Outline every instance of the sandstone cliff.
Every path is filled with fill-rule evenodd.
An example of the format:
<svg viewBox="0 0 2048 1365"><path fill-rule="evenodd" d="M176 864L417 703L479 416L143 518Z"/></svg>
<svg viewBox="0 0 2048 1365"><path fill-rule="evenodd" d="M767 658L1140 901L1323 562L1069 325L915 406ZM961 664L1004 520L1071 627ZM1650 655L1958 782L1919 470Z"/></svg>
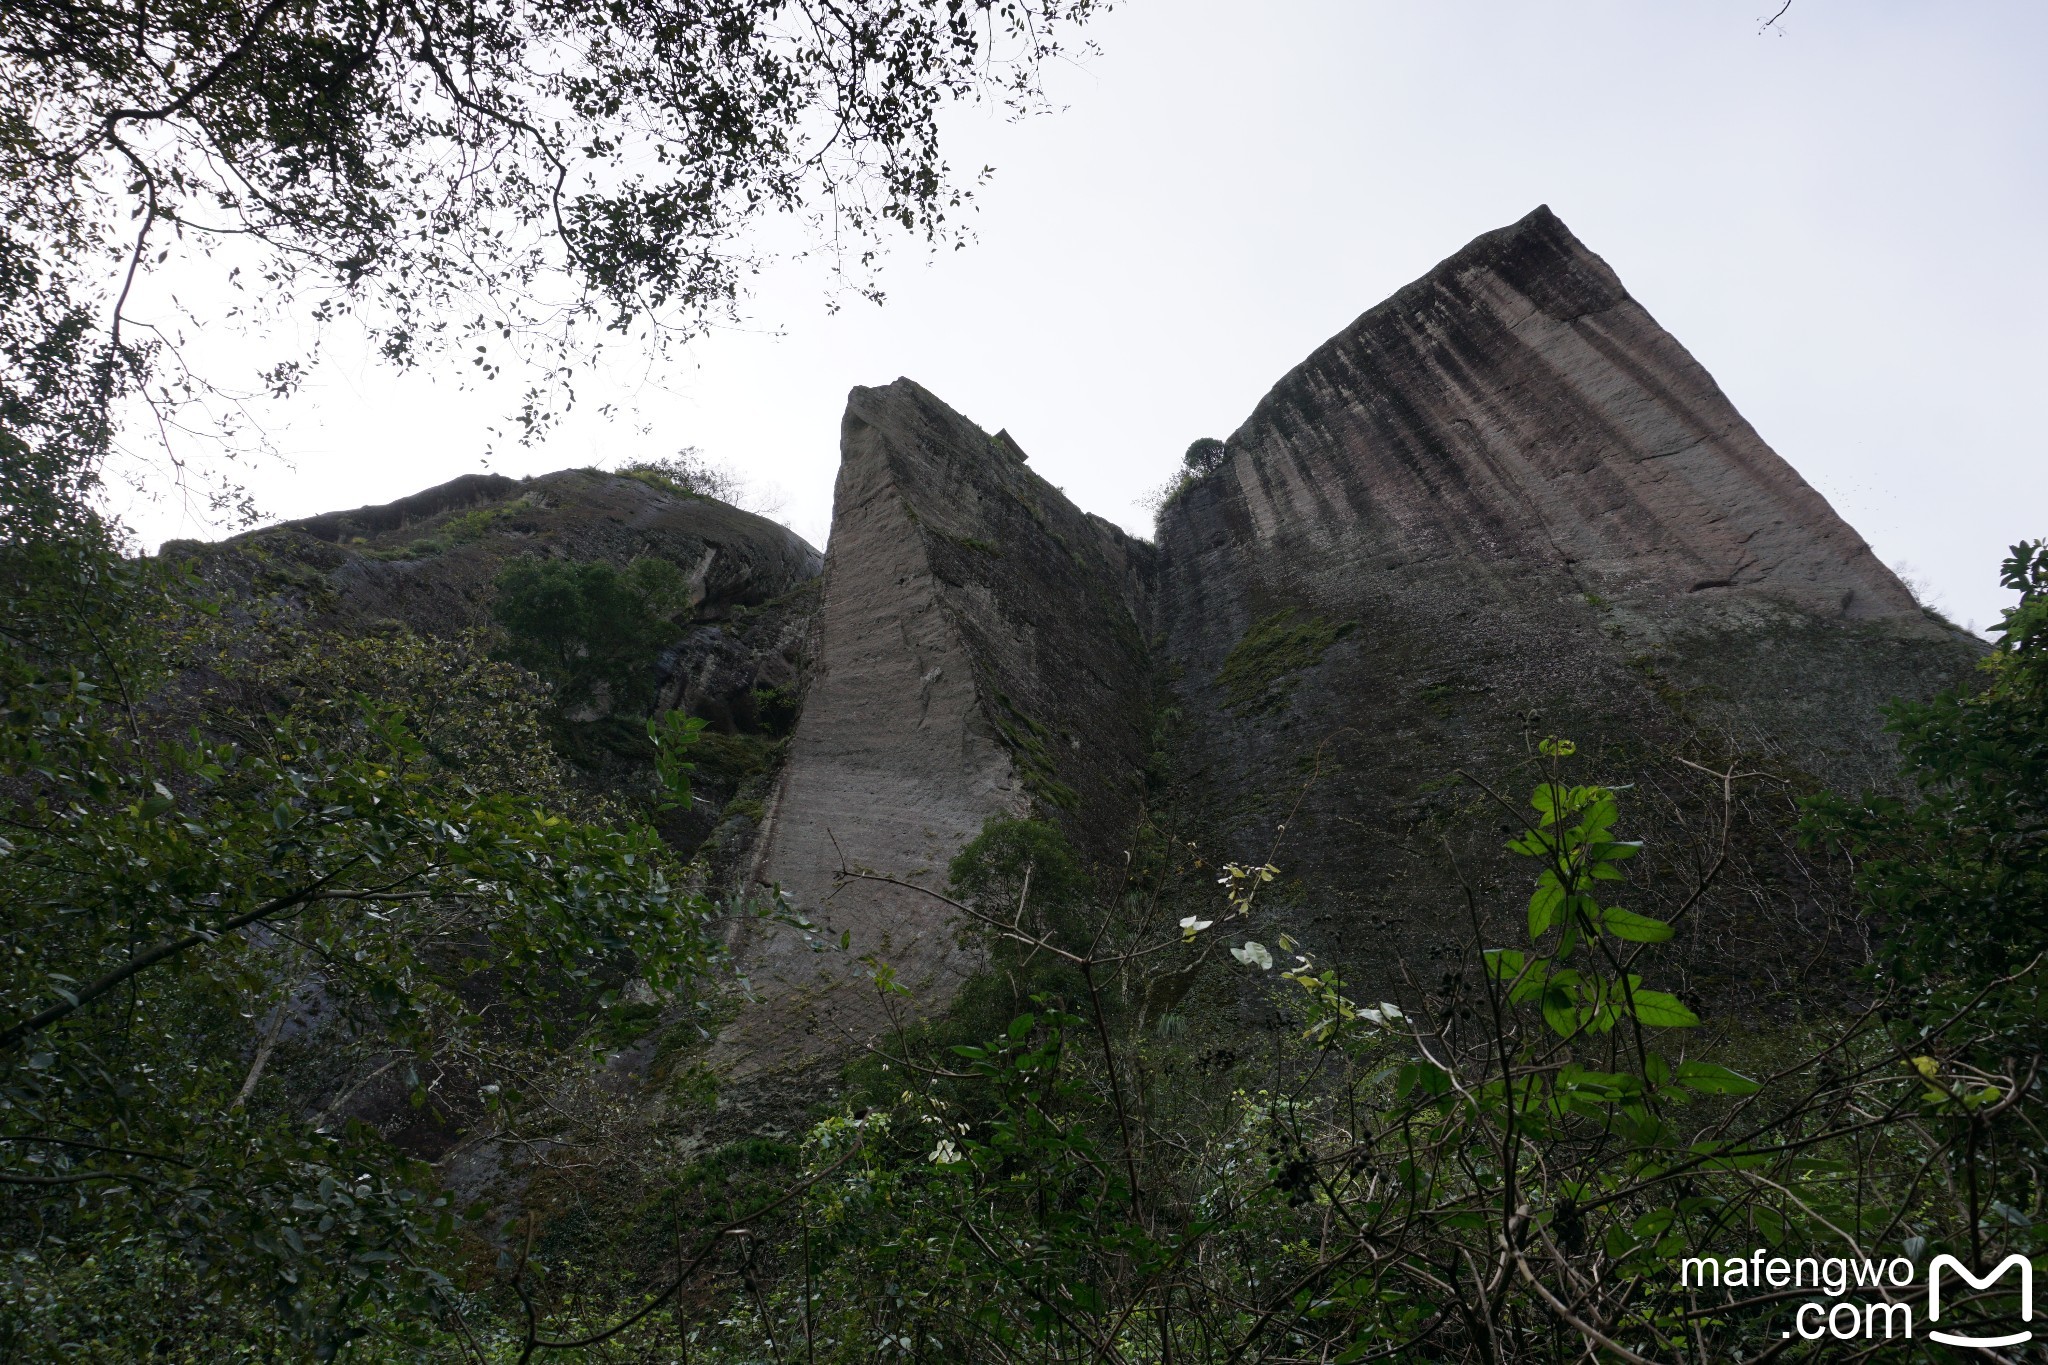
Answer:
<svg viewBox="0 0 2048 1365"><path fill-rule="evenodd" d="M840 1049L879 1030L883 1003L858 959L884 960L917 995L917 1010L945 1000L976 963L940 902L905 887L835 880L842 866L868 868L942 890L949 860L992 818L1036 813L1067 824L1077 845L1109 858L1137 816L1149 719L1149 672L1137 619L1149 589L1150 549L1075 507L1034 473L1007 435L990 436L906 379L880 389L855 389L847 406L814 674L759 855L758 882L775 886L830 937L849 935L849 951L819 954L797 933L758 933L742 952L764 1005L744 1013L719 1046L718 1061L743 1072Z"/></svg>
<svg viewBox="0 0 2048 1365"><path fill-rule="evenodd" d="M1228 441L1225 467L1186 490L1161 516L1160 621L1187 721L1175 759L1184 812L1240 857L1269 841L1312 753L1323 765L1282 845L1289 925L1394 990L1407 968L1444 955L1463 923L1438 867L1402 848L1444 805L1451 772L1504 775L1526 756L1525 731L1575 736L1606 781L1637 780L1654 819L1659 801L1699 802L1710 790L1674 788L1666 759L1745 756L1774 776L1752 782L1760 824L1782 822L1788 785L1810 778L1853 788L1885 779L1891 751L1877 709L1891 695L1923 695L1955 677L1981 647L1923 610L1847 524L1750 427L1700 366L1546 208L1482 237L1346 328L1279 382ZM1691 938L1702 988L1726 998L1766 984L1788 940L1817 914L1770 855L1754 850L1746 885L1770 910L1747 936L1706 915ZM1473 875L1491 876L1490 849L1468 849ZM1664 847L1692 836L1666 825Z"/></svg>
<svg viewBox="0 0 2048 1365"><path fill-rule="evenodd" d="M1786 998L1859 933L1781 841L1792 797L1820 782L1849 788L1886 780L1891 752L1877 708L1953 680L1982 647L1922 609L1849 526L1750 427L1701 367L1546 208L1477 240L1353 323L1281 380L1228 440L1222 467L1185 485L1160 513L1156 548L1080 510L1037 475L1007 433L989 434L907 379L850 395L828 556L760 519L635 479L575 470L523 482L473 475L396 503L289 523L211 552L207 570L286 613L447 633L484 623L497 570L520 553L611 561L659 554L689 574L696 611L659 662L660 702L745 732L764 687L803 705L778 772L768 745L672 835L757 892L777 889L820 933L749 923L734 943L754 995L713 1047L714 1065L742 1076L823 1060L875 1036L888 1010L869 975L883 962L912 990L911 1012L939 1009L980 960L937 899L950 859L994 817L1033 815L1057 823L1098 868L1114 869L1146 820L1217 861L1274 859L1284 870L1247 933L1293 932L1386 994L1423 989L1470 925L1445 858L1453 857L1504 935L1522 894L1498 852L1500 814L1460 771L1512 788L1524 783L1531 739L1557 732L1582 743L1587 774L1636 784L1629 813L1654 850L1640 865L1647 909L1696 871L1716 784L1693 767L1737 760L1754 773L1731 823L1726 895L1700 909L1680 955L1687 993L1711 1007ZM844 869L873 869L910 885L842 879Z"/></svg>
<svg viewBox="0 0 2048 1365"><path fill-rule="evenodd" d="M1957 675L1979 646L1923 610L1847 524L1748 425L1701 367L1546 208L1467 247L1345 329L1279 382L1229 441L1223 468L1187 487L1161 513L1158 550L1120 536L1029 474L1012 442L985 434L907 380L850 398L815 678L758 873L864 952L890 961L931 1009L973 965L937 903L908 890L832 883L842 861L938 885L949 857L992 816L1032 811L1065 824L1101 862L1128 848L1152 763L1163 824L1222 858L1276 858L1286 870L1262 922L1297 933L1390 993L1421 980L1466 926L1446 868L1416 854L1415 839L1482 815L1474 788L1451 792L1454 771L1514 775L1533 735L1574 735L1604 778L1643 783L1641 818L1663 842L1676 886L1699 841L1681 811L1713 790L1681 764L1744 755L1771 774L1736 824L1766 842L1799 783L1882 781L1890 752L1876 708L1891 695L1922 695ZM1693 968L1708 999L1751 999L1793 987L1775 974L1789 944L1823 956L1839 931L1776 849L1743 845L1727 880L1754 900L1745 931L1702 915ZM872 1034L881 1017L858 974L787 939L753 948L771 1004L742 1018L727 1058L747 1065ZM1486 890L1501 872L1489 825L1458 854Z"/></svg>

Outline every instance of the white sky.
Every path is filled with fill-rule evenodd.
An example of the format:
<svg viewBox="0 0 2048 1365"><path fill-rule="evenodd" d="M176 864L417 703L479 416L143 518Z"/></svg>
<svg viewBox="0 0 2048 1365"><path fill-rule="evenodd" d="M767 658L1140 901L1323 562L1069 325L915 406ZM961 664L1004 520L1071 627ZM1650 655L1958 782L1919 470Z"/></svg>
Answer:
<svg viewBox="0 0 2048 1365"><path fill-rule="evenodd" d="M899 249L884 275L890 302L828 315L818 275L802 267L769 274L748 308L759 329L713 335L660 375L585 380L583 417L540 450L499 449L490 467L514 475L668 452L686 443L783 494L782 520L824 544L845 390L910 375L986 428L1008 427L1040 471L1085 508L1149 534L1143 494L1166 479L1190 439L1230 433L1273 382L1348 321L1473 237L1547 202L1711 372L1755 426L1892 564L1906 563L1959 623L1996 620L1996 563L2013 540L2048 534L2048 446L2034 412L2048 368L2048 277L2042 223L2048 204L2048 4L1796 0L1776 31L1758 33L1777 0L1260 0L1131 0L1092 30L1104 55L1052 78L1065 112L1014 126L976 112L954 121L953 164L999 168L981 199L976 245L932 259ZM294 467L260 466L245 479L266 511L281 518L390 499L481 467L487 432L516 395L388 374L362 362L330 365L270 426ZM145 542L209 532L167 502L126 509ZM632 403L647 431L593 414L606 399Z"/></svg>

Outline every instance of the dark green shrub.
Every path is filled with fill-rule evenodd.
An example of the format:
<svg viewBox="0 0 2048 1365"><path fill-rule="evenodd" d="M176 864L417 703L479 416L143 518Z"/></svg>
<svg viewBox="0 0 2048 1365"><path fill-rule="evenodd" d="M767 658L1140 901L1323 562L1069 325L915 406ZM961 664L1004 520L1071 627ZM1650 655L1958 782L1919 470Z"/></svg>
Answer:
<svg viewBox="0 0 2048 1365"><path fill-rule="evenodd" d="M1197 477L1207 476L1220 468L1226 457L1226 447L1223 441L1205 436L1194 441L1186 449L1183 458L1183 466Z"/></svg>
<svg viewBox="0 0 2048 1365"><path fill-rule="evenodd" d="M614 712L643 710L651 704L656 680L653 667L658 651L676 636L676 620L689 606L688 586L680 570L666 560L638 558L622 572L605 563L528 558L508 564L497 580L498 596L492 612L507 636L501 654L538 674L554 687L558 706L565 710L602 701Z"/></svg>

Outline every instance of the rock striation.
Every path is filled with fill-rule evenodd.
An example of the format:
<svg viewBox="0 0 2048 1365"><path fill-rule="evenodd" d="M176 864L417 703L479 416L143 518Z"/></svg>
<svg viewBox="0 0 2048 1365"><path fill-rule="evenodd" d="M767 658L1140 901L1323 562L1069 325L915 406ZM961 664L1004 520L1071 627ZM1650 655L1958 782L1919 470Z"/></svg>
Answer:
<svg viewBox="0 0 2048 1365"><path fill-rule="evenodd" d="M474 475L384 506L311 518L200 551L203 569L281 615L452 634L487 622L494 577L511 556L666 557L689 575L695 609L657 664L660 702L709 719L730 772L700 771L706 809L663 831L744 890L782 896L812 930L742 918L733 945L753 988L708 1059L731 1076L769 1078L830 1061L884 1029L894 1009L941 1009L981 960L941 899L950 860L992 819L1030 816L1058 823L1095 868L1113 872L1147 825L1222 861L1274 861L1284 869L1247 932L1293 934L1389 998L1428 987L1472 928L1458 877L1499 917L1480 927L1510 943L1527 873L1507 867L1492 825L1506 818L1468 776L1522 787L1535 738L1571 736L1601 781L1634 783L1645 898L1688 883L1703 836L1696 812L1720 790L1700 769L1733 762L1760 774L1728 819L1730 895L1695 912L1679 987L1711 1008L1799 997L1792 959L1824 963L1845 933L1812 869L1791 861L1779 832L1799 791L1884 783L1893 753L1878 708L1954 681L1983 646L1925 610L1854 532L1747 423L1699 364L1547 208L1519 222L1479 238L1340 332L1279 381L1227 441L1220 466L1185 483L1160 511L1155 546L1081 511L1037 474L1007 432L990 434L908 379L849 395L828 555L771 522L643 479L574 470L526 481ZM872 977L884 963L912 995L885 997Z"/></svg>
<svg viewBox="0 0 2048 1365"><path fill-rule="evenodd" d="M1150 588L1151 549L1079 510L1032 472L1007 434L991 436L906 379L882 388L854 390L847 405L818 640L803 710L759 850L756 880L776 888L829 939L849 935L848 951L820 954L803 933L756 933L741 951L762 1006L746 1011L721 1040L715 1061L740 1075L837 1051L880 1030L886 1007L859 959L885 960L923 1008L945 1000L977 963L942 902L914 888L944 890L949 860L992 819L1037 813L1067 825L1077 845L1105 857L1138 815L1150 714L1150 666L1138 619ZM872 869L912 885L840 879L841 870Z"/></svg>
<svg viewBox="0 0 2048 1365"><path fill-rule="evenodd" d="M1787 781L1882 782L1890 754L1878 705L1952 681L1981 647L1923 609L1861 539L1744 420L1710 377L1546 207L1480 238L1350 325L1280 381L1227 442L1222 468L1185 486L1161 512L1156 550L1086 515L1029 472L1013 442L983 432L908 380L851 395L813 680L756 873L862 953L889 961L930 1009L974 966L939 901L899 887L834 882L841 865L875 868L936 888L953 853L991 817L1032 813L1063 823L1104 864L1127 848L1153 778L1153 818L1224 858L1280 860L1271 917L1390 993L1428 971L1466 922L1441 866L1418 866L1408 839L1452 806L1472 817L1474 792L1448 794L1453 772L1507 774L1526 764L1531 736L1574 735L1608 778L1660 782L1678 759L1752 755ZM787 938L751 947L769 1004L744 1016L728 1042L727 1064L751 1067L859 1039L880 1027L872 986ZM1698 968L1710 995L1756 965L1724 946ZM1467 850L1473 877L1505 875L1491 846ZM1746 869L1766 896L1783 873L1758 857ZM1811 908L1793 894L1777 910L1795 927Z"/></svg>
<svg viewBox="0 0 2048 1365"><path fill-rule="evenodd" d="M1927 612L1815 490L1762 441L1700 365L1546 207L1480 238L1334 336L1276 385L1228 440L1224 467L1188 488L1161 516L1158 619L1186 721L1174 759L1186 810L1207 835L1244 857L1269 843L1311 760L1323 776L1304 793L1282 844L1289 926L1390 991L1451 950L1464 916L1444 895L1448 870L1403 849L1448 804L1451 773L1507 774L1526 762L1530 734L1575 737L1604 779L1667 792L1670 755L1710 762L1744 754L1785 781L1856 787L1886 781L1892 752L1878 709L1891 696L1922 696L1959 675L1982 646ZM1698 932L1700 989L1726 997L1751 988L1814 909L1790 895L1769 933ZM1298 622L1314 620L1336 639L1288 678L1284 697L1231 686ZM1751 880L1759 897L1785 900L1788 872L1758 859ZM1495 848L1464 851L1473 876L1507 876Z"/></svg>

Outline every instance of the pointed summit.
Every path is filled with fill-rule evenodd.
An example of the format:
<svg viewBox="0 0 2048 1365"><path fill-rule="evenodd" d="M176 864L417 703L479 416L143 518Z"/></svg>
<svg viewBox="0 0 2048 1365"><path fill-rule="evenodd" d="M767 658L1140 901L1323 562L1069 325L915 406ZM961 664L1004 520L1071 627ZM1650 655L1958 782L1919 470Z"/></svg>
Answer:
<svg viewBox="0 0 2048 1365"><path fill-rule="evenodd" d="M1346 561L1451 556L1492 573L1561 575L1568 585L1610 600L1675 602L1698 593L1768 597L1829 618L1918 617L1916 601L1860 538L1740 415L1703 367L1633 299L1607 264L1584 246L1546 206L1515 224L1483 235L1362 316L1280 381L1230 440L1230 478L1260 539L1283 543L1304 530L1321 547L1337 534Z"/></svg>
<svg viewBox="0 0 2048 1365"><path fill-rule="evenodd" d="M883 1027L877 993L850 963L864 953L889 964L923 1012L942 1007L977 964L941 899L949 860L991 820L1026 815L1056 824L1091 866L1120 869L1144 828L1195 844L1205 859L1278 863L1270 926L1319 944L1365 988L1392 993L1465 929L1463 906L1445 899L1441 868L1403 853L1404 834L1456 805L1450 774L1515 771L1532 734L1569 736L1602 756L1601 778L1675 792L1701 779L1687 762L1766 754L1775 771L1853 788L1884 779L1892 764L1878 708L1888 697L1925 695L1966 668L1979 646L1926 614L1848 525L1751 429L1706 372L1547 207L1480 237L1353 323L1280 380L1228 442L1222 466L1189 482L1162 512L1156 550L1079 511L1027 466L1015 441L986 433L908 379L850 395L813 676L756 868L853 949L829 963L791 939L746 950L763 1003L734 1022L715 1060L742 1071L828 1050ZM1783 922L1702 925L1716 955L1698 967L1706 999L1729 1003L1766 988L1785 944L1804 935L1799 888L1771 885L1765 869L1754 888ZM1494 846L1470 851L1474 883L1512 876ZM891 872L895 884L836 880L843 865ZM1638 831L1658 843L1690 837L1675 828Z"/></svg>

